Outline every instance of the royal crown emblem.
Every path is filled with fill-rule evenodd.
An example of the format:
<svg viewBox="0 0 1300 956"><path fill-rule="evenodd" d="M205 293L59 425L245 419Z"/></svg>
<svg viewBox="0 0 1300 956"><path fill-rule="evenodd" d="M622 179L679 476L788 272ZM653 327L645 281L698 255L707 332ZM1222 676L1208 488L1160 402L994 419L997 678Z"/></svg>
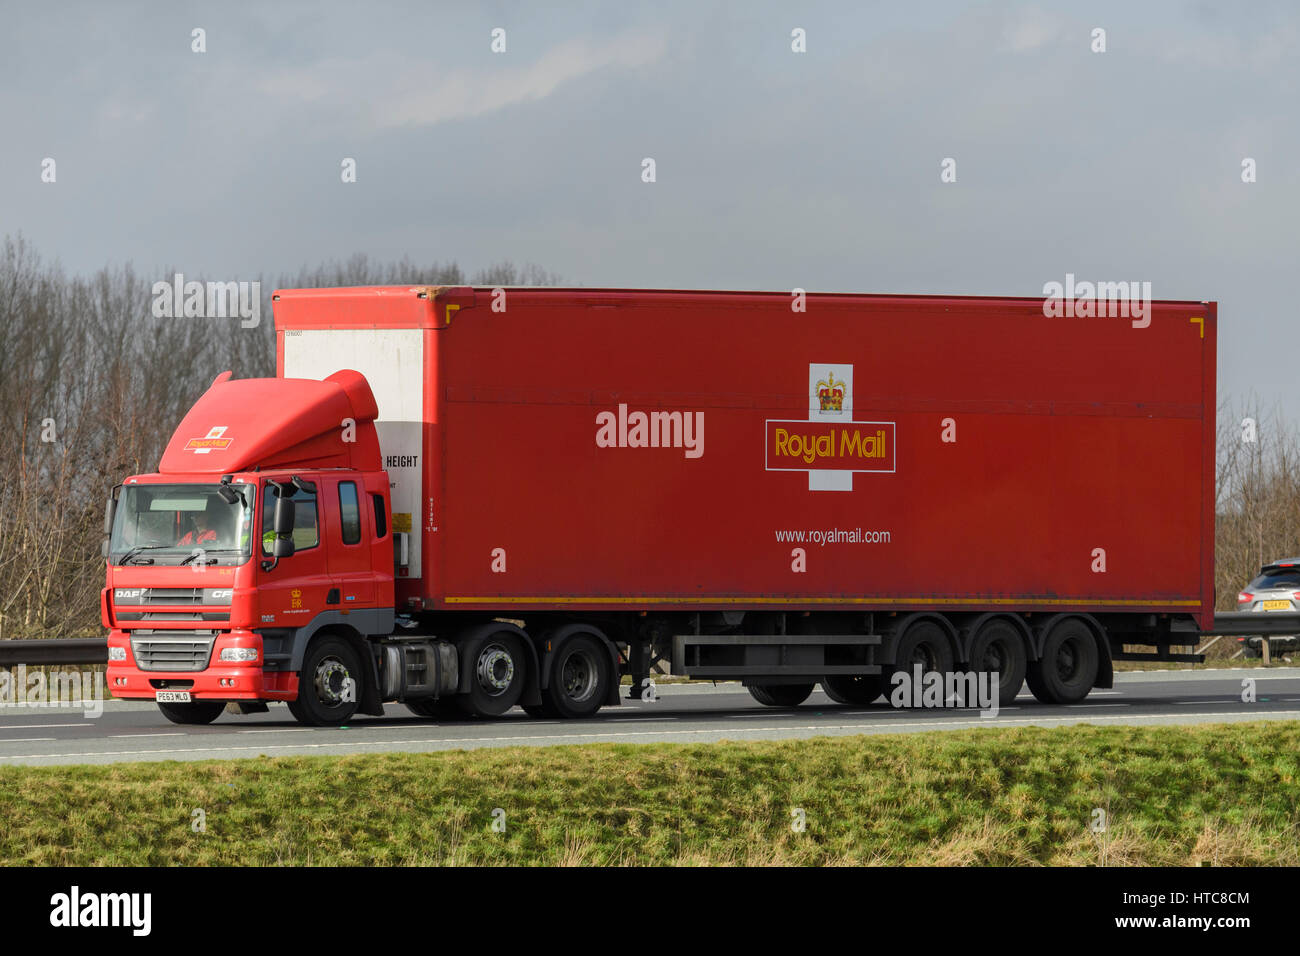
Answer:
<svg viewBox="0 0 1300 956"><path fill-rule="evenodd" d="M845 387L843 381L837 383L832 372L825 381L819 381L816 386L816 392L822 413L840 414L843 410Z"/></svg>

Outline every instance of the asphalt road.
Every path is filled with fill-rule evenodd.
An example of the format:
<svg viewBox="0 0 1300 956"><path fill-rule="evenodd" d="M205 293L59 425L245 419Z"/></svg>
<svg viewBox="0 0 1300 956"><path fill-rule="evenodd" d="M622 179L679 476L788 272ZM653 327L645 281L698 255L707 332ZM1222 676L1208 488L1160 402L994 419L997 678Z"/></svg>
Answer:
<svg viewBox="0 0 1300 956"><path fill-rule="evenodd" d="M1062 707L1040 705L1025 691L1012 707L1002 708L996 717L982 717L976 710L938 709L896 710L882 704L871 707L834 704L818 690L802 707L788 711L760 706L740 685L662 685L657 702L625 701L585 721L535 720L517 709L494 721L434 722L416 718L400 705L389 705L385 718L360 717L345 728L305 728L295 723L284 705L271 705L270 713L245 716L221 715L213 725L186 728L168 723L151 703L106 702L101 717L89 717L79 710L0 707L0 765L252 758L263 756L435 751L448 749L593 743L702 742L889 733L1013 726L1058 726L1082 723L1148 725L1300 719L1300 668L1259 670L1135 673L1117 675L1114 690L1094 690L1084 703ZM1242 678L1255 678L1257 701L1242 702Z"/></svg>

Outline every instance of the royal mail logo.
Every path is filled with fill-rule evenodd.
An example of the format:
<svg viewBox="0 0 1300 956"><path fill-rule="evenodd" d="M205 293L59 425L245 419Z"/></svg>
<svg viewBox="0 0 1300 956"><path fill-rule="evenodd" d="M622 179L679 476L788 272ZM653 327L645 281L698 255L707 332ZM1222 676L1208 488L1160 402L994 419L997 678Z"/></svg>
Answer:
<svg viewBox="0 0 1300 956"><path fill-rule="evenodd" d="M827 380L821 380L816 383L816 393L821 413L838 415L842 414L845 395L845 387L843 382L836 382L833 372L828 374Z"/></svg>
<svg viewBox="0 0 1300 956"><path fill-rule="evenodd" d="M197 454L207 454L213 449L226 449L234 439L223 437L229 426L215 426L209 430L208 434L201 438L193 438L188 441L185 447L186 450L192 450Z"/></svg>
<svg viewBox="0 0 1300 956"><path fill-rule="evenodd" d="M896 422L853 420L853 368L852 364L810 363L808 367L808 418L804 420L767 420L765 424L765 469L771 471L802 471L807 473L809 491L852 491L854 473L894 473L896 469Z"/></svg>
<svg viewBox="0 0 1300 956"><path fill-rule="evenodd" d="M767 470L804 471L822 470L856 472L895 472L894 445L895 422L849 422L832 425L819 422L767 420Z"/></svg>

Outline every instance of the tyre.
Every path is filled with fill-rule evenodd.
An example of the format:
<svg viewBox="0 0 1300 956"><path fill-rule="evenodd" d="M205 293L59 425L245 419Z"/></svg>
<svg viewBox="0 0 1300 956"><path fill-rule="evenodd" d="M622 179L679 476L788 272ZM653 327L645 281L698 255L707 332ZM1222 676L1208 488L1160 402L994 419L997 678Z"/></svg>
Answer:
<svg viewBox="0 0 1300 956"><path fill-rule="evenodd" d="M899 640L895 652L895 663L886 667L882 679L882 691L889 698L895 686L894 675L901 672L907 674L909 680L913 679L916 665L920 665L923 679L926 674L937 672L942 676L952 671L954 667L954 657L952 645L945 629L934 620L921 620L910 625Z"/></svg>
<svg viewBox="0 0 1300 956"><path fill-rule="evenodd" d="M502 630L479 635L470 639L463 648L463 656L471 662L468 689L455 698L463 711L469 715L479 717L494 717L503 715L520 701L526 674L526 660L524 647L518 635L510 631Z"/></svg>
<svg viewBox="0 0 1300 956"><path fill-rule="evenodd" d="M559 716L553 710L544 698L542 704L524 704L520 706L529 716L540 719L553 718Z"/></svg>
<svg viewBox="0 0 1300 956"><path fill-rule="evenodd" d="M364 678L358 653L348 641L338 635L326 635L315 640L309 645L299 676L298 698L288 704L291 713L301 723L314 726L338 726L350 719L356 712Z"/></svg>
<svg viewBox="0 0 1300 956"><path fill-rule="evenodd" d="M748 689L752 696L757 702L766 706L791 708L801 704L812 694L815 684L803 684L750 685Z"/></svg>
<svg viewBox="0 0 1300 956"><path fill-rule="evenodd" d="M158 702L157 706L164 717L173 723L183 725L204 725L212 723L226 708L225 702L196 701L188 703L170 703Z"/></svg>
<svg viewBox="0 0 1300 956"><path fill-rule="evenodd" d="M1013 704L1024 682L1028 665L1028 655L1023 635L1015 625L1006 619L994 619L981 626L971 643L969 664L972 671L979 673L997 673L999 677L998 696L1000 706L1009 706Z"/></svg>
<svg viewBox="0 0 1300 956"><path fill-rule="evenodd" d="M544 707L559 716L570 719L590 717L600 709L608 693L613 668L608 651L601 641L589 635L578 634L563 642L553 658L549 686L543 691Z"/></svg>
<svg viewBox="0 0 1300 956"><path fill-rule="evenodd" d="M871 704L884 692L885 686L882 674L874 675L837 675L824 677L821 682L822 690L836 703L864 706Z"/></svg>
<svg viewBox="0 0 1300 956"><path fill-rule="evenodd" d="M1059 705L1077 703L1085 698L1093 686L1097 676L1100 656L1096 641L1091 630L1081 619L1073 618L1058 622L1047 635L1040 660L1028 664L1026 679L1030 690L1040 702Z"/></svg>

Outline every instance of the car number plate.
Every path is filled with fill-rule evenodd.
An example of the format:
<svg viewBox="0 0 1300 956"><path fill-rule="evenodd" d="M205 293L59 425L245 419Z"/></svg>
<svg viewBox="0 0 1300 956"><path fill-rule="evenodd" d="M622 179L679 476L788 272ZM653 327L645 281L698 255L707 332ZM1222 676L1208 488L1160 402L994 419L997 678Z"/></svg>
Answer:
<svg viewBox="0 0 1300 956"><path fill-rule="evenodd" d="M184 691L157 691L156 696L156 702L169 702L174 703L191 702L191 696L190 692Z"/></svg>
<svg viewBox="0 0 1300 956"><path fill-rule="evenodd" d="M1263 610L1289 610L1293 604L1288 600L1267 600L1262 603Z"/></svg>

